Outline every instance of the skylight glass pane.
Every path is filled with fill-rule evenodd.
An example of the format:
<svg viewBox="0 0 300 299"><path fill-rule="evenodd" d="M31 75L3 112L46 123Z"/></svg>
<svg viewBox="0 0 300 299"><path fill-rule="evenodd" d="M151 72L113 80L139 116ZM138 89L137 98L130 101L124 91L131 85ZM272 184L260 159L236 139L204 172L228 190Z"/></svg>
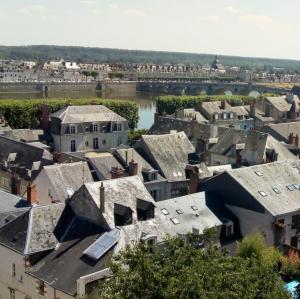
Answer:
<svg viewBox="0 0 300 299"><path fill-rule="evenodd" d="M176 218L170 218L170 219L173 223L174 224L176 225L180 223L178 219Z"/></svg>
<svg viewBox="0 0 300 299"><path fill-rule="evenodd" d="M177 209L176 212L179 214L183 214L182 210L181 209Z"/></svg>
<svg viewBox="0 0 300 299"><path fill-rule="evenodd" d="M277 187L273 187L273 191L278 194L282 193L281 192Z"/></svg>
<svg viewBox="0 0 300 299"><path fill-rule="evenodd" d="M295 189L294 185L290 184L291 185L287 185L287 189L291 191L294 191Z"/></svg>
<svg viewBox="0 0 300 299"><path fill-rule="evenodd" d="M262 197L266 197L268 195L263 191L258 191L259 193Z"/></svg>
<svg viewBox="0 0 300 299"><path fill-rule="evenodd" d="M199 210L198 209L197 206L192 205L191 208L195 211Z"/></svg>
<svg viewBox="0 0 300 299"><path fill-rule="evenodd" d="M161 211L164 215L168 215L170 213L165 209L161 209Z"/></svg>
<svg viewBox="0 0 300 299"><path fill-rule="evenodd" d="M255 171L255 174L258 176L263 176L263 173L259 171Z"/></svg>
<svg viewBox="0 0 300 299"><path fill-rule="evenodd" d="M293 184L293 185L297 191L298 189L299 191L299 185L297 184Z"/></svg>

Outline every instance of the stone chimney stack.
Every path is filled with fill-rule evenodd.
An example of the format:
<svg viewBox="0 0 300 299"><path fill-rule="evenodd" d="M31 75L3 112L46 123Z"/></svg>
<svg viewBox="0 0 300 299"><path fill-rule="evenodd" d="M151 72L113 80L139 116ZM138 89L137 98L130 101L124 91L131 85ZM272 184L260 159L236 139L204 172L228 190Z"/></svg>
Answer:
<svg viewBox="0 0 300 299"><path fill-rule="evenodd" d="M15 195L21 195L21 180L19 176L15 173L14 173L11 178L11 193Z"/></svg>
<svg viewBox="0 0 300 299"><path fill-rule="evenodd" d="M298 134L296 134L295 139L295 146L299 147L299 138Z"/></svg>
<svg viewBox="0 0 300 299"><path fill-rule="evenodd" d="M290 133L288 137L288 144L293 144L293 137L294 139L293 133Z"/></svg>
<svg viewBox="0 0 300 299"><path fill-rule="evenodd" d="M112 167L111 170L111 179L115 179L120 178L124 176L124 172L123 169L122 169L117 166L116 167Z"/></svg>
<svg viewBox="0 0 300 299"><path fill-rule="evenodd" d="M189 179L189 184L188 193L191 194L195 193L198 191L199 175L199 168L196 166L191 165L187 165L185 170L186 174L186 178Z"/></svg>
<svg viewBox="0 0 300 299"><path fill-rule="evenodd" d="M105 213L105 189L102 181L101 184L101 185L99 189L100 193L100 211L101 213Z"/></svg>
<svg viewBox="0 0 300 299"><path fill-rule="evenodd" d="M197 139L196 148L196 153L199 158L200 162L207 162L207 141L203 138L199 138Z"/></svg>
<svg viewBox="0 0 300 299"><path fill-rule="evenodd" d="M45 104L42 104L41 108L42 112L42 117L41 121L42 129L46 131L49 129L49 107L47 103L43 103Z"/></svg>
<svg viewBox="0 0 300 299"><path fill-rule="evenodd" d="M36 186L35 184L29 183L27 187L27 199L28 205L33 206L36 202L36 192L37 194Z"/></svg>
<svg viewBox="0 0 300 299"><path fill-rule="evenodd" d="M255 103L256 105L255 101L252 101L250 105L250 116L251 118L255 118L256 112L256 108Z"/></svg>
<svg viewBox="0 0 300 299"><path fill-rule="evenodd" d="M137 175L138 171L138 163L134 162L134 160L132 159L129 164L129 174L130 176L134 176Z"/></svg>

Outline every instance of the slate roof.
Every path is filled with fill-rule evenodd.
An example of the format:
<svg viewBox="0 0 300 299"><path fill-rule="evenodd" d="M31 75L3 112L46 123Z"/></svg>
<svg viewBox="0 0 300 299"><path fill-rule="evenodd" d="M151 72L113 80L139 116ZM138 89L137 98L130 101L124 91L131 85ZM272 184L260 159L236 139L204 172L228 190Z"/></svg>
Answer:
<svg viewBox="0 0 300 299"><path fill-rule="evenodd" d="M210 102L202 102L201 105L202 109L206 111L209 115L213 115L215 113L220 113L223 111L220 108L221 102L219 101L212 101ZM229 107L231 106L228 103Z"/></svg>
<svg viewBox="0 0 300 299"><path fill-rule="evenodd" d="M59 118L63 124L72 124L88 122L96 122L119 121L123 122L127 121L126 119L117 114L106 107L102 105L84 105L80 106L68 106L50 115L51 118Z"/></svg>
<svg viewBox="0 0 300 299"><path fill-rule="evenodd" d="M111 168L113 167L117 167L123 170L125 169L122 166L111 153L87 153L85 156L92 166L96 171L96 172L99 176L99 179L102 180L111 179Z"/></svg>
<svg viewBox="0 0 300 299"><path fill-rule="evenodd" d="M192 233L194 228L199 230L199 233L202 233L205 228L209 228L217 226L222 225L222 223L212 211L207 207L206 203L206 199L205 192L201 192L185 196L166 200L158 202L156 204L162 218L166 221L170 223L176 233L186 235L184 234ZM174 224L171 219L176 218L179 222L178 224ZM166 210L169 214L165 216L162 210Z"/></svg>
<svg viewBox="0 0 300 299"><path fill-rule="evenodd" d="M180 118L184 120L190 120L194 119L199 123L207 123L208 121L198 110L197 112L194 108L190 108L188 109L184 109L180 110L170 116L175 117Z"/></svg>
<svg viewBox="0 0 300 299"><path fill-rule="evenodd" d="M17 141L27 142L40 141L43 137L44 133L43 130L22 129L21 129L14 129L5 135L8 137L13 139Z"/></svg>
<svg viewBox="0 0 300 299"><path fill-rule="evenodd" d="M249 115L248 111L246 110L244 106L234 106L229 109L229 110L237 114L237 116L242 116L244 117Z"/></svg>
<svg viewBox="0 0 300 299"><path fill-rule="evenodd" d="M64 208L64 204L53 204L46 206L36 206L27 211L1 228L0 229L0 244L1 244L19 252L24 255L28 255L53 249L59 243L54 234L54 230Z"/></svg>
<svg viewBox="0 0 300 299"><path fill-rule="evenodd" d="M64 202L68 197L68 191L67 193L68 188L72 188L74 192L79 189L85 182L92 182L93 180L91 173L88 166L87 162L75 162L73 163L69 163L57 164L44 167L42 171L46 174L53 188L52 190L55 194L55 196L60 202Z"/></svg>
<svg viewBox="0 0 300 299"><path fill-rule="evenodd" d="M43 163L48 164L52 163L52 155L47 151L25 143L13 140L4 136L0 136L0 162L6 161L8 160L10 165L24 166L26 169L33 170L39 170L42 166Z"/></svg>
<svg viewBox="0 0 300 299"><path fill-rule="evenodd" d="M265 116L265 114L262 110L257 107L256 108L255 118L256 118L265 123L270 123L274 122L274 118L272 117ZM247 105L243 107L246 109L250 114L250 107L251 106Z"/></svg>
<svg viewBox="0 0 300 299"><path fill-rule="evenodd" d="M155 164L154 166L159 170L160 170L164 177L170 180L174 181L185 180L185 168L188 163L188 155L195 152L195 148L188 139L184 132L180 132L178 133L169 134L161 135L143 135L141 139L141 144L144 151L148 154Z"/></svg>
<svg viewBox="0 0 300 299"><path fill-rule="evenodd" d="M0 227L4 226L6 223L12 220L29 209L28 205L27 200L21 197L12 194L7 192L4 190L0 189Z"/></svg>
<svg viewBox="0 0 300 299"><path fill-rule="evenodd" d="M290 104L286 101L285 97L266 97L267 101L271 103L277 110L282 112L286 112L290 110L291 104Z"/></svg>
<svg viewBox="0 0 300 299"><path fill-rule="evenodd" d="M292 133L295 135L297 134L300 138L300 122L288 122L286 123L270 124L261 129L263 130L262 131L269 133L274 137L276 138L276 134L279 134L285 142L288 142L288 138L290 133ZM273 133L274 133L275 131L275 135Z"/></svg>
<svg viewBox="0 0 300 299"><path fill-rule="evenodd" d="M277 162L237 169L229 171L227 173L255 198L260 204L274 216L286 214L300 209L299 193L300 187L300 162L285 162ZM287 186L292 184L296 184L297 190L290 191ZM259 192L264 192L267 196L262 196ZM274 188L278 189L280 193L275 192ZM262 174L261 176L257 174Z"/></svg>

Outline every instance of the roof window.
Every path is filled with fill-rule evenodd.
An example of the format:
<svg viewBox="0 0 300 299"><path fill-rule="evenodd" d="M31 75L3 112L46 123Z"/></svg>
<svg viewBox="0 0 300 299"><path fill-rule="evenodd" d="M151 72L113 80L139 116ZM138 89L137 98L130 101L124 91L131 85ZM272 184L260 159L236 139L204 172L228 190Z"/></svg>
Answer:
<svg viewBox="0 0 300 299"><path fill-rule="evenodd" d="M263 176L263 173L259 171L255 171L255 174L258 176Z"/></svg>
<svg viewBox="0 0 300 299"><path fill-rule="evenodd" d="M192 205L191 208L195 211L199 210L198 209L198 207L194 205Z"/></svg>
<svg viewBox="0 0 300 299"><path fill-rule="evenodd" d="M287 189L291 191L294 191L295 190L295 186L293 184L289 184L288 186L287 184Z"/></svg>
<svg viewBox="0 0 300 299"><path fill-rule="evenodd" d="M181 209L177 209L176 211L179 215L184 213L183 212Z"/></svg>
<svg viewBox="0 0 300 299"><path fill-rule="evenodd" d="M266 197L268 195L263 191L258 191L259 193L262 197Z"/></svg>
<svg viewBox="0 0 300 299"><path fill-rule="evenodd" d="M280 194L282 192L276 187L271 188L273 189L273 190L276 194Z"/></svg>
<svg viewBox="0 0 300 299"><path fill-rule="evenodd" d="M170 218L170 219L173 223L174 224L176 225L180 223L178 219L174 217L175 218Z"/></svg>
<svg viewBox="0 0 300 299"><path fill-rule="evenodd" d="M169 215L169 212L165 209L161 209L161 212L165 215Z"/></svg>

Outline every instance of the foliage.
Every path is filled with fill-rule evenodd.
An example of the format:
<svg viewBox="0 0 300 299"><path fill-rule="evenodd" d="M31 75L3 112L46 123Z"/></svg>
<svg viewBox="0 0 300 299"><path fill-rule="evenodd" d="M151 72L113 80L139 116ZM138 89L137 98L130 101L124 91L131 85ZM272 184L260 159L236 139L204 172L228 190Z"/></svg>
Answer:
<svg viewBox="0 0 300 299"><path fill-rule="evenodd" d="M280 260L281 254L278 250L273 247L267 247L264 237L258 232L253 232L244 238L242 241L238 242L237 249L237 255L243 258L256 258L262 263L272 266L276 265Z"/></svg>
<svg viewBox="0 0 300 299"><path fill-rule="evenodd" d="M108 279L99 285L98 291L92 298L136 299L141 298L150 299L189 298L212 299L270 299L277 298L286 299L290 297L283 288L283 284L277 272L270 265L261 263L255 258L234 257L221 253L218 249L211 247L205 250L200 250L190 243L184 245L180 238L167 239L163 245L157 245L151 253L148 248L141 244L127 249L116 257L110 266L113 275Z"/></svg>
<svg viewBox="0 0 300 299"><path fill-rule="evenodd" d="M140 139L142 135L146 135L148 134L148 130L146 129L141 129L137 130L134 130L129 133L128 138L128 142L131 147L134 143L135 143Z"/></svg>
<svg viewBox="0 0 300 299"><path fill-rule="evenodd" d="M34 127L41 118L41 105L45 101L42 99L34 99L30 100L0 100L0 115L3 115L6 119L10 126L14 128L29 128ZM138 122L138 108L137 104L131 101L117 100L110 100L102 99L96 98L98 99L51 99L47 100L49 107L51 113L63 108L66 104L81 105L96 104L100 104L104 105L110 109L128 120L130 128L133 129L135 128Z"/></svg>
<svg viewBox="0 0 300 299"><path fill-rule="evenodd" d="M299 255L296 251L292 250L291 250L287 253L289 254L281 259L282 267L281 271L286 275L293 279L295 279L299 280L300 278L300 259Z"/></svg>
<svg viewBox="0 0 300 299"><path fill-rule="evenodd" d="M177 110L188 108L194 108L199 102L206 101L220 101L225 100L231 104L234 105L248 104L255 99L254 97L248 96L228 96L224 95L212 96L208 96L204 95L200 96L175 96L169 95L167 96L161 96L157 98L156 102L157 108L157 112L165 112L168 114L173 114Z"/></svg>
<svg viewBox="0 0 300 299"><path fill-rule="evenodd" d="M198 64L196 65L210 64L214 59L216 55L210 54L182 53L155 51L145 51L114 49L85 47L63 46L56 46L37 45L33 46L0 46L0 59L18 59L41 60L45 61L53 59L58 59L63 57L66 60L70 60L79 62L112 63L167 63L176 64L180 63L187 64ZM300 69L300 62L293 60L274 59L262 58L255 58L231 56L218 56L222 63L227 66L239 66L243 69L252 68L263 70L272 70L273 67L282 68L293 71Z"/></svg>

